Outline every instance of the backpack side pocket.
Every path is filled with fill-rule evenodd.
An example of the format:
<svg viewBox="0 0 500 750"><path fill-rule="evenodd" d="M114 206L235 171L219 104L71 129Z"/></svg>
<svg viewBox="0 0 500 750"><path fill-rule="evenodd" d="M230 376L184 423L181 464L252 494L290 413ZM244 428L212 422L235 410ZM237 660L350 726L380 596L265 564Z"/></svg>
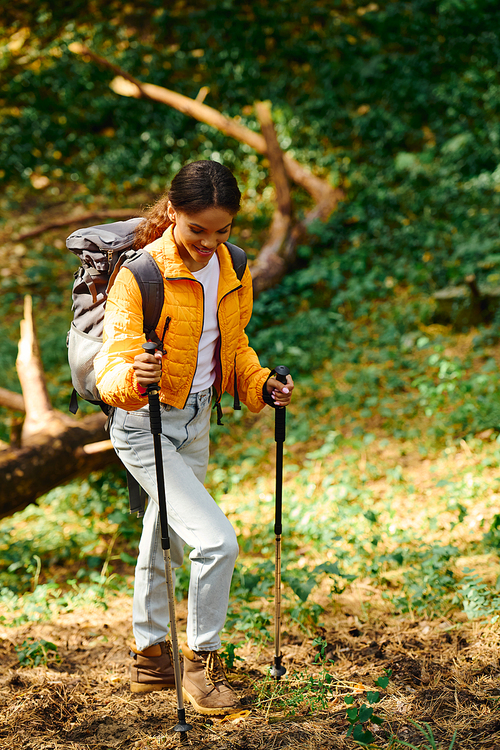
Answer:
<svg viewBox="0 0 500 750"><path fill-rule="evenodd" d="M67 336L68 354L68 359L71 371L72 381L73 386L77 393L84 399L91 401L100 401L100 395L96 385L96 379L93 364L95 357L102 347L102 338L98 338L78 330L73 322Z"/></svg>

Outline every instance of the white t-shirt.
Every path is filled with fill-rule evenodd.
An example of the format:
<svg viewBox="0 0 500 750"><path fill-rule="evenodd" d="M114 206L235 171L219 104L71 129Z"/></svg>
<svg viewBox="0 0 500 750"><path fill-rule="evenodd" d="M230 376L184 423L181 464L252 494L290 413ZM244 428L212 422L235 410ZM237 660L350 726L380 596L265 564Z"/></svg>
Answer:
<svg viewBox="0 0 500 750"><path fill-rule="evenodd" d="M203 327L198 349L198 355L197 366L191 388L191 393L196 393L210 387L215 382L216 368L215 354L217 342L220 335L217 318L217 297L220 269L218 257L214 254L207 265L199 271L193 272L193 276L202 284L204 292L204 314Z"/></svg>

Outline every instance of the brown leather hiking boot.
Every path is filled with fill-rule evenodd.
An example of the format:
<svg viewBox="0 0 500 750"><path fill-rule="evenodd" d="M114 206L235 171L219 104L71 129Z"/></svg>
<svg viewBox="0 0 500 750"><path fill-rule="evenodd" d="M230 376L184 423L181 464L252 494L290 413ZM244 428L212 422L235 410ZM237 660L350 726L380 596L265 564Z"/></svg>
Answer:
<svg viewBox="0 0 500 750"><path fill-rule="evenodd" d="M239 700L229 684L220 658L217 651L206 651L194 652L187 645L183 645L184 663L183 695L199 713L207 715L217 715L230 713L240 708Z"/></svg>
<svg viewBox="0 0 500 750"><path fill-rule="evenodd" d="M175 688L175 681L172 654L172 648L170 640L154 645L141 652L136 649L134 644L131 648L130 654L134 660L130 672L130 690L135 693L144 693L171 688Z"/></svg>

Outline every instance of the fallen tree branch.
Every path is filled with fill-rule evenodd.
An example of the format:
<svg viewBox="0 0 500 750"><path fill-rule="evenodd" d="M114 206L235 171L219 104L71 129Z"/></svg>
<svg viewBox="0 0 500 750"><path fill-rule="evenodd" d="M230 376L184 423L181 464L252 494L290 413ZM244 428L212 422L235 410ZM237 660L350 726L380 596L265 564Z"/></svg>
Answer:
<svg viewBox="0 0 500 750"><path fill-rule="evenodd" d="M257 115L266 144L267 155L270 163L270 173L275 187L277 203L277 210L285 217L291 217L292 213L292 201L284 161L284 155L279 144L276 133L269 103L265 102L257 102L255 106Z"/></svg>
<svg viewBox="0 0 500 750"><path fill-rule="evenodd" d="M99 453L103 453L107 451L114 450L111 440L106 440L88 444L83 446L80 450L85 454L90 455Z"/></svg>
<svg viewBox="0 0 500 750"><path fill-rule="evenodd" d="M69 45L70 51L83 57L88 57L116 73L117 77L111 83L111 88L120 95L137 98L145 98L165 104L193 118L210 125L229 136L248 145L259 153L267 155L267 145L265 137L251 130L234 119L227 117L208 105L155 84L143 83L118 66L94 52L85 45L76 42ZM286 171L292 180L303 187L313 198L317 204L324 201L326 193L330 193L330 202L335 206L343 192L334 188L325 180L313 174L305 167L285 153L283 159Z"/></svg>
<svg viewBox="0 0 500 750"><path fill-rule="evenodd" d="M54 220L45 224L26 231L10 239L14 242L20 242L37 236L50 230L74 224L83 225L88 222L93 222L97 220L104 220L107 218L112 218L118 220L123 220L139 216L142 211L135 209L104 209L102 210L85 212L78 215L68 216Z"/></svg>
<svg viewBox="0 0 500 750"><path fill-rule="evenodd" d="M276 208L269 232L268 238L252 266L252 275L254 292L256 296L262 291L275 285L282 277L286 270L286 262L282 252L291 227L292 213L292 201L282 152L276 134L269 104L265 102L257 102L255 106L257 115L266 144L267 153L270 165L270 175L275 186L276 198ZM288 260L293 262L293 254Z"/></svg>
<svg viewBox="0 0 500 750"><path fill-rule="evenodd" d="M83 450L83 446L106 439L105 424L105 414L99 413L88 416L81 420L73 420L60 429L56 435L40 434L36 443L14 449L8 447L0 451L0 474L2 478L0 485L0 518L11 515L15 512L22 509L52 489L75 478L120 462L113 450L102 450L91 452Z"/></svg>
<svg viewBox="0 0 500 750"><path fill-rule="evenodd" d="M270 229L268 239L253 264L251 269L255 296L277 284L285 274L288 267L295 261L297 244L306 237L310 225L317 219L325 220L335 208L338 201L343 198L342 190L325 189L321 200L309 211L301 222L292 223L293 207L285 167L286 156L280 148L273 123L270 105L260 101L256 106L257 115L267 144L267 152L270 164L270 173L276 189L277 206Z"/></svg>
<svg viewBox="0 0 500 750"><path fill-rule="evenodd" d="M0 387L0 406L16 411L24 412L25 408L24 399L22 395L8 390Z"/></svg>
<svg viewBox="0 0 500 750"><path fill-rule="evenodd" d="M25 298L24 311L24 318L21 322L21 330L16 367L23 394L26 415L22 430L22 444L25 445L32 440L38 440L39 434L57 434L63 424L67 424L73 420L54 410L49 399L35 329L32 312L32 297L28 294Z"/></svg>
<svg viewBox="0 0 500 750"><path fill-rule="evenodd" d="M74 478L119 462L105 431L106 418L102 411L77 420L54 409L49 398L40 357L32 311L31 297L27 296L25 300L24 318L21 324L21 334L16 365L24 396L0 389L1 405L26 414L19 444L16 439L9 445L2 445L0 452L0 517L7 516L25 507L50 490Z"/></svg>

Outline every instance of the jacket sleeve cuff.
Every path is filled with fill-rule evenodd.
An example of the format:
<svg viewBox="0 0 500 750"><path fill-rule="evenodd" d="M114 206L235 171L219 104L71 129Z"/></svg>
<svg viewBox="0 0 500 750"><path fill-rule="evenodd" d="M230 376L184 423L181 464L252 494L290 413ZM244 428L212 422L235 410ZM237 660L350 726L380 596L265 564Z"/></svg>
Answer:
<svg viewBox="0 0 500 750"><path fill-rule="evenodd" d="M262 396L265 403L266 404L276 409L276 405L270 394L268 393L267 388L267 383L270 377L275 373L271 372L265 381L262 388Z"/></svg>
<svg viewBox="0 0 500 750"><path fill-rule="evenodd" d="M135 391L141 398L145 396L147 393L147 389L140 385L139 384L135 375L135 372L133 372L132 377L132 381L133 387Z"/></svg>

